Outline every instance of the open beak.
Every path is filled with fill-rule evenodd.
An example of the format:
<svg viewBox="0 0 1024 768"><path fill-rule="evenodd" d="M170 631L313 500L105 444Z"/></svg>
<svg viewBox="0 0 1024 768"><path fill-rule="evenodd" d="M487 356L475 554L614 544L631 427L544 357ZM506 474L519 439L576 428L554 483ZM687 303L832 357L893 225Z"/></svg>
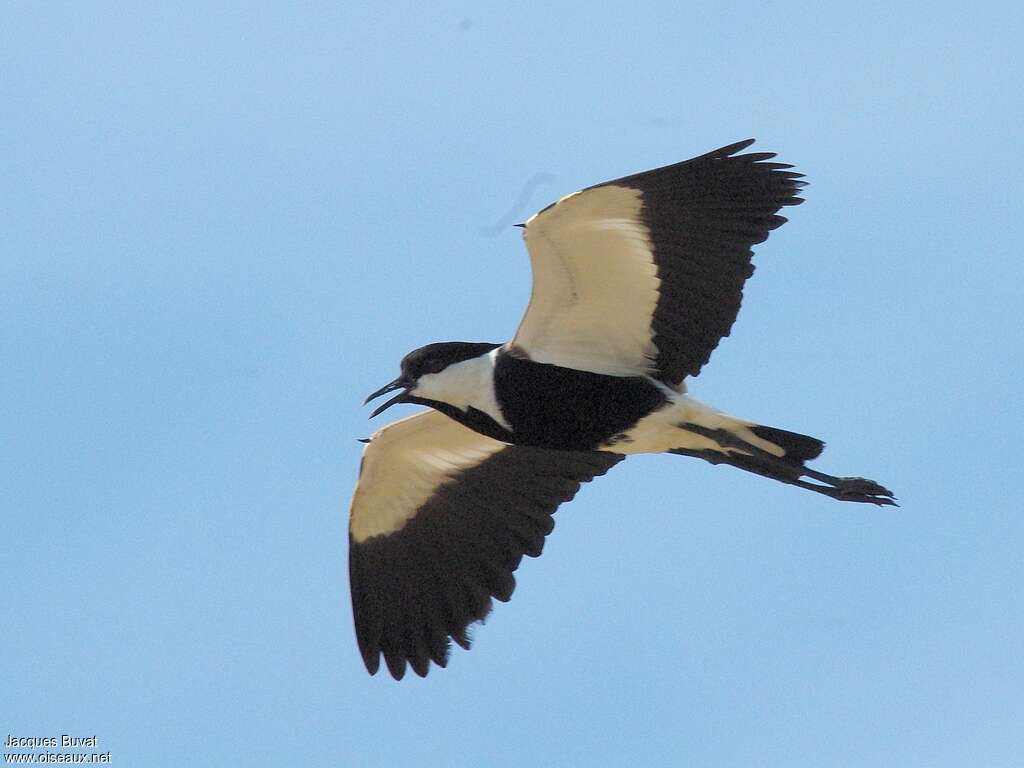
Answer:
<svg viewBox="0 0 1024 768"><path fill-rule="evenodd" d="M364 402L364 405L377 398L387 393L401 388L402 392L388 400L378 407L370 414L369 418L373 418L395 404L404 402L411 384L400 377L369 395Z"/></svg>

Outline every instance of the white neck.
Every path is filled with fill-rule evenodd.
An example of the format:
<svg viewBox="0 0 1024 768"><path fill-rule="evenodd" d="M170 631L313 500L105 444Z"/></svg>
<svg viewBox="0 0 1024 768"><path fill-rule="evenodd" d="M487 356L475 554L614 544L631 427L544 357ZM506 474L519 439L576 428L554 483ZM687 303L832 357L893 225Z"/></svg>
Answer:
<svg viewBox="0 0 1024 768"><path fill-rule="evenodd" d="M494 367L498 348L481 356L450 365L441 372L421 376L411 394L419 397L447 403L464 411L472 407L485 413L507 429L511 429L498 406L495 394L493 376Z"/></svg>

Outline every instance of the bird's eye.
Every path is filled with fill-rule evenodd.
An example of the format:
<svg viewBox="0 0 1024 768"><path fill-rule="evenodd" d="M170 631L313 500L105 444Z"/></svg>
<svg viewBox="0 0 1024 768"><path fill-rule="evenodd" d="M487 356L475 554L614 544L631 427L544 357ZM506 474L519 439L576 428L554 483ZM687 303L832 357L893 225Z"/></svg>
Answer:
<svg viewBox="0 0 1024 768"><path fill-rule="evenodd" d="M443 361L436 359L430 359L424 362L423 369L424 373L432 374L440 372L444 366Z"/></svg>

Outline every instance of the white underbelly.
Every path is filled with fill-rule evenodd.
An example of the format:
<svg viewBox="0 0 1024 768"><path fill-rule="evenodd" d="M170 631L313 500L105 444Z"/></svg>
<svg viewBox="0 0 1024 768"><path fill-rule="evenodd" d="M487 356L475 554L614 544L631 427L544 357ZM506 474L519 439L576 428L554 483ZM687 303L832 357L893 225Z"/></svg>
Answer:
<svg viewBox="0 0 1024 768"><path fill-rule="evenodd" d="M723 430L758 448L780 456L784 453L778 446L760 438L749 429L754 423L729 416L701 403L688 395L673 394L665 406L643 418L627 431L603 443L598 449L624 454L659 453L675 449L745 453L741 448L721 446L715 439L684 428L683 424L695 424L707 430Z"/></svg>

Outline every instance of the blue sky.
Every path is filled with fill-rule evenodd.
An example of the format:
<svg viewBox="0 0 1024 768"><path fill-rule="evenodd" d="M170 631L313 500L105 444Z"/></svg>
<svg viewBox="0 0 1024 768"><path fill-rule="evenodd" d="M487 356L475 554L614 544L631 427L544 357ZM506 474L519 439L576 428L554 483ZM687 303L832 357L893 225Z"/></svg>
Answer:
<svg viewBox="0 0 1024 768"><path fill-rule="evenodd" d="M1008 3L540 4L214 4L6 3L0 28L0 347L3 630L0 634L0 734L95 735L119 765L730 766L1018 766L1024 749L1021 469L1022 185L1021 9ZM476 631L476 646L424 680L366 676L351 631L346 564L347 506L368 424L362 397L394 376L403 353L430 340L503 341L513 333L529 295L529 262L512 223L575 188L691 156L751 136L808 175L807 200L759 251L740 320L691 391L727 412L826 439L821 470L877 478L900 495L899 510L852 507L733 470L675 457L633 457L561 509L543 557L523 563L516 595Z"/></svg>

